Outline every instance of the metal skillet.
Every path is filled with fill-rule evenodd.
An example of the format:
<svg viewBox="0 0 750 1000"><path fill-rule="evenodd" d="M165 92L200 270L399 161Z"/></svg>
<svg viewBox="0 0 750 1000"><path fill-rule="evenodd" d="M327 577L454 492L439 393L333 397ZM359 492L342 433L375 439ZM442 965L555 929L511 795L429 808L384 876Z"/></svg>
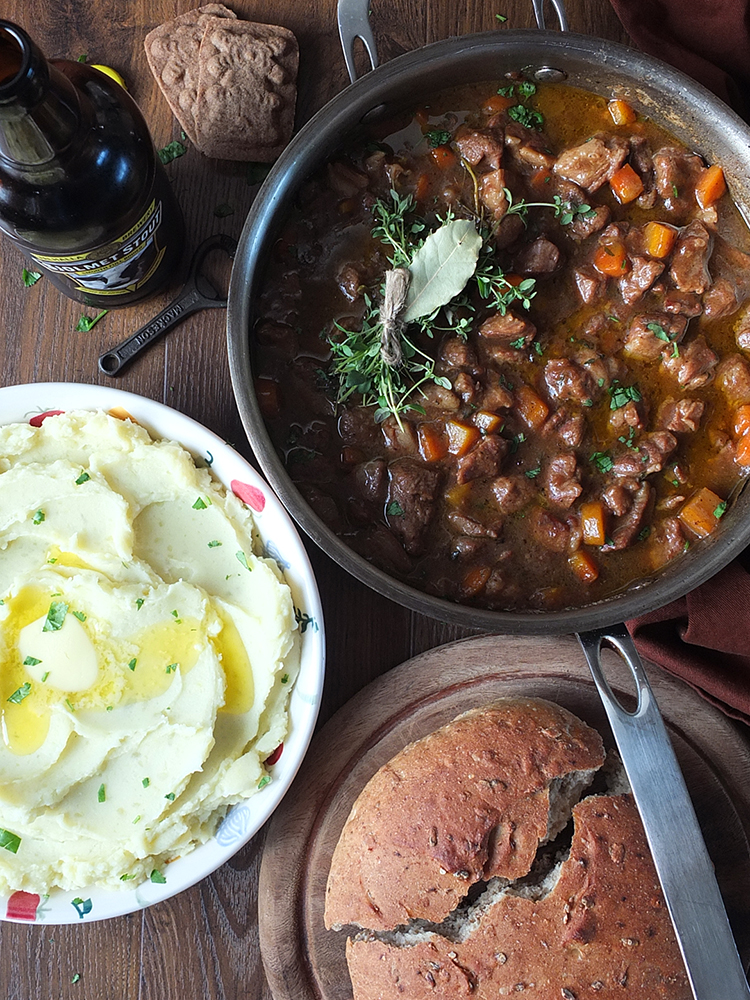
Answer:
<svg viewBox="0 0 750 1000"><path fill-rule="evenodd" d="M339 0L339 28L352 86L322 109L301 131L274 167L248 216L240 242L229 292L228 332L231 375L241 417L261 465L283 502L309 535L342 566L373 589L410 608L445 621L499 633L540 634L577 633L615 736L643 821L696 1000L748 1000L750 993L690 798L644 670L623 621L672 601L707 580L750 543L750 490L739 491L714 535L653 577L607 600L565 612L493 612L454 604L415 590L387 575L353 552L314 514L288 476L267 433L254 392L250 332L257 317L255 303L270 248L301 184L332 152L356 135L362 124L391 116L441 90L471 81L492 80L520 67L531 80L561 80L594 92L621 96L707 158L722 163L735 201L750 219L750 130L735 114L698 84L657 60L610 42L568 34L562 0L553 0L561 32L545 32L542 0L533 0L540 32L508 31L450 39L404 55L377 69L374 40L367 21L369 0ZM601 652L609 646L624 660L637 691L637 707L629 712L616 698L602 670ZM374 69L357 81L354 66L354 40L362 39Z"/></svg>

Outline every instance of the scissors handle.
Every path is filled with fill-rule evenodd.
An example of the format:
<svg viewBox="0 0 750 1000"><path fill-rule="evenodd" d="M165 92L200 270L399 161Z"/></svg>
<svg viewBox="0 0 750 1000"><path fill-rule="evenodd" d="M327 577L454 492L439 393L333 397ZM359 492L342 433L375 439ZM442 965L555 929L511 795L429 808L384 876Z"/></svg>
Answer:
<svg viewBox="0 0 750 1000"><path fill-rule="evenodd" d="M192 313L207 308L225 308L227 303L226 297L221 297L200 270L207 255L213 250L222 249L232 258L237 245L235 240L225 234L215 234L203 242L197 249L191 262L188 277L180 293L168 306L141 328L118 345L101 355L98 360L99 371L108 376L118 375L127 364L158 338L172 329Z"/></svg>

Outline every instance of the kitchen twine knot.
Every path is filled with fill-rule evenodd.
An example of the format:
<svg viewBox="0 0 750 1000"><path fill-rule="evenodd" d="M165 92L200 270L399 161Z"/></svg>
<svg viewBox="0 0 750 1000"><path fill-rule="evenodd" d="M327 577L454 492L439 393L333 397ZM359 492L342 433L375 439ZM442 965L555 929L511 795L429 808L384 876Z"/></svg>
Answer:
<svg viewBox="0 0 750 1000"><path fill-rule="evenodd" d="M387 271L385 275L385 283L384 298L380 308L379 315L381 326L381 355L385 363L390 367L397 367L402 361L402 352L400 340L400 325L399 316L405 304L411 276L409 271L403 267Z"/></svg>

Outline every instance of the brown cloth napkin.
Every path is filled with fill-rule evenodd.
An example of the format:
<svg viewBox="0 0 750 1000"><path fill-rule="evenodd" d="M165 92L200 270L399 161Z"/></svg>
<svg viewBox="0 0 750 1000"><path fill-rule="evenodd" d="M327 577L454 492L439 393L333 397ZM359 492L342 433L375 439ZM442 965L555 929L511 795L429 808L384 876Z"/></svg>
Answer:
<svg viewBox="0 0 750 1000"><path fill-rule="evenodd" d="M743 558L732 563L716 576L681 599L627 623L641 655L686 681L708 700L730 716L750 725L750 551L745 552ZM678 0L611 0L612 6L632 40L642 50L673 65L703 84L750 122L750 12L747 0L703 0L699 4Z"/></svg>
<svg viewBox="0 0 750 1000"><path fill-rule="evenodd" d="M750 120L750 15L747 0L702 0L696 3L689 0L610 0L614 9L630 37L640 49L667 62L691 76L712 91L746 119Z"/></svg>

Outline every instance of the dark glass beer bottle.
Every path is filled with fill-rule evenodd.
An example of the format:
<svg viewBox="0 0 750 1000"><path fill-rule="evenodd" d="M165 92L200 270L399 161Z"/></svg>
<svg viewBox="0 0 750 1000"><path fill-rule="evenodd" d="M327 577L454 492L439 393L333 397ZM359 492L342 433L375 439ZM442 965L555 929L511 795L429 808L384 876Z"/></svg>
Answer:
<svg viewBox="0 0 750 1000"><path fill-rule="evenodd" d="M7 20L0 20L0 228L28 255L32 267L45 273L66 295L88 304L107 308L133 303L157 291L167 280L182 254L184 230L182 215L138 107L123 88L109 76L77 61L47 60L25 32Z"/></svg>

